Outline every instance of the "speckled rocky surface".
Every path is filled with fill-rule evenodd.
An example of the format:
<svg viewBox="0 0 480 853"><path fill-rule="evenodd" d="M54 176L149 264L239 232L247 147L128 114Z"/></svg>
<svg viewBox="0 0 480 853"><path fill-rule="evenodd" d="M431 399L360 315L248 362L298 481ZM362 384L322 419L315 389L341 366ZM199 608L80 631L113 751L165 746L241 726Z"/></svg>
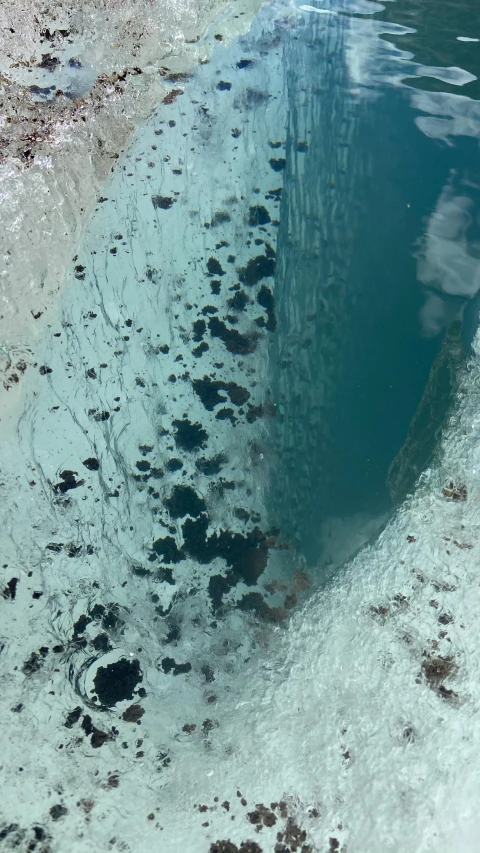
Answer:
<svg viewBox="0 0 480 853"><path fill-rule="evenodd" d="M134 129L164 97L168 102L183 92L185 79L199 61L207 61L214 45L247 28L257 6L239 3L225 10L222 2L194 3L142 3L135 0L120 4L111 0L78 4L60 0L46 6L33 0L19 0L0 8L0 174L2 182L1 215L0 324L0 421L3 428L19 394L19 386L32 358L36 342L51 322L57 319L57 296L86 221L103 192L102 187Z"/></svg>
<svg viewBox="0 0 480 853"><path fill-rule="evenodd" d="M295 24L289 9L278 5L263 9L249 36L221 49L189 79L185 94L161 105L119 161L71 267L58 315L39 345L23 384L22 414L13 440L1 448L2 551L1 714L7 735L0 760L4 783L0 814L0 844L5 850L86 853L93 849L143 853L155 849L193 853L400 853L478 851L478 654L475 631L480 616L477 470L478 352L473 357L438 462L374 544L363 550L326 588L307 597L311 580L267 513L268 427L276 411L268 383L269 345L276 332L274 273L282 192L282 163L290 153L285 135L284 40ZM325 39L325 63L333 43Z"/></svg>

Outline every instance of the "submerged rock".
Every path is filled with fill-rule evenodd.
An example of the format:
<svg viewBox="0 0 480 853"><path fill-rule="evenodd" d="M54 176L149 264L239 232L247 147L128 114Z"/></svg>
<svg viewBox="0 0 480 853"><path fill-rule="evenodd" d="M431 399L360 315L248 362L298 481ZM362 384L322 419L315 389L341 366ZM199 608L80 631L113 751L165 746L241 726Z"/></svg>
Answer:
<svg viewBox="0 0 480 853"><path fill-rule="evenodd" d="M110 664L106 667L98 667L94 680L95 691L101 704L105 706L111 706L121 701L133 699L136 686L143 680L143 677L138 660L132 660L122 659L114 663Z"/></svg>

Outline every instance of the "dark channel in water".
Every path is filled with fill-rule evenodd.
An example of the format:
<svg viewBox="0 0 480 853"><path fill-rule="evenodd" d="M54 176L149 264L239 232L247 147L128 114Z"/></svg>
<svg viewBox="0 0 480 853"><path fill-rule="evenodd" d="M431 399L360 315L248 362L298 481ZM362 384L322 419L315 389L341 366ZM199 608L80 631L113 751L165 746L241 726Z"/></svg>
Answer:
<svg viewBox="0 0 480 853"><path fill-rule="evenodd" d="M288 42L286 68L289 104L286 161L277 251L276 298L278 325L272 356L273 383L278 413L274 429L275 450L270 495L279 526L314 565L322 558L322 541L329 521L360 515L383 517L410 491L432 454L477 323L480 282L480 180L476 131L468 129L468 116L476 114L478 104L458 95L477 96L478 45L455 40L475 29L465 6L399 2L384 7L344 4L343 15L307 13ZM375 17L348 15L349 11L375 11ZM343 38L348 49L339 49Z"/></svg>

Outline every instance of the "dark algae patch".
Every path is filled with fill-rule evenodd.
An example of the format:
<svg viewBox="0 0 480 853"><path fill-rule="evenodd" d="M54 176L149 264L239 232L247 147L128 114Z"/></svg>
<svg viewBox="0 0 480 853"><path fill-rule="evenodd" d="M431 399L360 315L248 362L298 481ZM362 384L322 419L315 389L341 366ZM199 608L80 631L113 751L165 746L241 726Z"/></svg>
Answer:
<svg viewBox="0 0 480 853"><path fill-rule="evenodd" d="M171 208L176 199L169 197L162 196L158 195L152 195L152 202L154 209L160 209L167 210Z"/></svg>
<svg viewBox="0 0 480 853"><path fill-rule="evenodd" d="M77 471L65 470L60 474L60 482L54 485L54 491L59 493L64 494L68 491L79 487L80 486L84 485L84 480L77 480Z"/></svg>
<svg viewBox="0 0 480 853"><path fill-rule="evenodd" d="M208 275L212 276L216 275L223 276L225 272L222 267L218 260L212 257L210 257L207 262Z"/></svg>
<svg viewBox="0 0 480 853"><path fill-rule="evenodd" d="M226 464L227 460L226 456L223 454L219 454L209 459L205 457L200 458L195 462L197 470L206 475L207 476L213 476L219 473L224 465Z"/></svg>
<svg viewBox="0 0 480 853"><path fill-rule="evenodd" d="M257 344L256 340L253 335L240 334L236 329L231 329L222 321L216 317L209 318L209 327L212 337L219 337L225 345L228 351L234 354L240 354L245 355L255 351Z"/></svg>
<svg viewBox="0 0 480 853"><path fill-rule="evenodd" d="M205 511L205 503L203 498L199 497L192 487L184 485L176 485L173 489L170 497L164 503L172 518L178 519L188 515L194 517L198 517L201 513Z"/></svg>
<svg viewBox="0 0 480 853"><path fill-rule="evenodd" d="M165 562L174 564L180 562L184 557L183 552L179 550L173 537L158 538L152 545L153 556L154 560L156 555L163 558Z"/></svg>
<svg viewBox="0 0 480 853"><path fill-rule="evenodd" d="M252 286L256 284L264 278L273 276L275 271L275 258L266 254L250 259L245 267L238 270L240 281L247 286Z"/></svg>
<svg viewBox="0 0 480 853"><path fill-rule="evenodd" d="M274 298L271 290L266 285L262 285L257 296L257 302L267 311L267 316L266 329L269 331L274 332L277 326L274 307Z"/></svg>
<svg viewBox="0 0 480 853"><path fill-rule="evenodd" d="M215 381L206 376L201 379L193 380L192 384L195 392L198 395L204 406L209 411L213 411L214 407L218 404L226 401L226 396L220 393L221 390L225 390L225 383L220 381Z"/></svg>
<svg viewBox="0 0 480 853"><path fill-rule="evenodd" d="M88 470L95 471L99 470L100 465L98 459L92 457L83 461L83 463L82 463Z"/></svg>
<svg viewBox="0 0 480 853"><path fill-rule="evenodd" d="M284 170L286 166L286 162L285 158L272 158L268 161L271 167L275 172L280 172Z"/></svg>
<svg viewBox="0 0 480 853"><path fill-rule="evenodd" d="M248 222L251 227L268 224L271 220L270 216L266 208L260 205L259 205L249 207L249 215Z"/></svg>
<svg viewBox="0 0 480 853"><path fill-rule="evenodd" d="M174 675L186 674L192 669L191 664L187 662L183 664L178 664L172 657L166 657L162 659L161 665L163 672L167 674L170 673Z"/></svg>
<svg viewBox="0 0 480 853"><path fill-rule="evenodd" d="M214 609L219 607L225 594L240 581L250 586L255 584L267 565L268 555L267 537L258 527L244 535L230 531L223 530L208 536L209 519L204 513L194 520L187 518L182 527L185 554L203 564L208 564L218 557L223 558L230 569L225 576L217 575L210 578L209 591Z"/></svg>
<svg viewBox="0 0 480 853"><path fill-rule="evenodd" d="M185 419L172 421L175 433L174 436L176 445L182 449L188 451L195 451L205 446L209 436L200 423L193 423L187 418L183 418Z"/></svg>
<svg viewBox="0 0 480 853"><path fill-rule="evenodd" d="M94 684L97 696L102 705L107 706L112 706L121 701L134 699L134 691L136 687L143 679L138 660L132 660L122 659L114 663L110 664L106 667L99 667L95 675Z"/></svg>
<svg viewBox="0 0 480 853"><path fill-rule="evenodd" d="M193 387L203 404L208 411L212 411L217 404L224 403L227 398L221 391L226 392L231 401L234 405L241 406L249 399L250 393L244 388L233 382L226 382L213 380L206 376L201 379L197 379L192 382Z"/></svg>
<svg viewBox="0 0 480 853"><path fill-rule="evenodd" d="M227 303L230 309L235 312L240 312L244 310L250 300L246 293L242 290L238 290L233 297L230 298Z"/></svg>

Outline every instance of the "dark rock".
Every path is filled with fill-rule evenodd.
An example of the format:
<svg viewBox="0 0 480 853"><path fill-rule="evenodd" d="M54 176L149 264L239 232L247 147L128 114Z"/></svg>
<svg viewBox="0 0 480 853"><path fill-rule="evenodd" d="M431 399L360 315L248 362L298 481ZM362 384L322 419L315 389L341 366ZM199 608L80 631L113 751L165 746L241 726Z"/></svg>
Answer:
<svg viewBox="0 0 480 853"><path fill-rule="evenodd" d="M200 344L192 350L193 355L197 358L202 357L203 353L209 350L209 345L205 342L203 342Z"/></svg>
<svg viewBox="0 0 480 853"><path fill-rule="evenodd" d="M226 91L230 90L232 85L230 82L224 81L219 81L216 88L221 91Z"/></svg>
<svg viewBox="0 0 480 853"><path fill-rule="evenodd" d="M93 723L90 715L84 715L82 722L82 728L85 733L87 736L93 733L94 729Z"/></svg>
<svg viewBox="0 0 480 853"><path fill-rule="evenodd" d="M178 642L181 638L181 630L179 625L175 623L170 628L170 629L166 635L164 641L167 644Z"/></svg>
<svg viewBox="0 0 480 853"><path fill-rule="evenodd" d="M169 460L168 461L166 465L167 470L174 472L179 470L183 467L183 463L180 459L174 458L173 458Z"/></svg>
<svg viewBox="0 0 480 853"><path fill-rule="evenodd" d="M201 667L201 672L204 677L206 682L208 683L212 683L215 679L215 677L214 672L212 668L209 664L206 664Z"/></svg>
<svg viewBox="0 0 480 853"><path fill-rule="evenodd" d="M266 327L268 331L274 332L277 326L274 307L274 298L271 290L266 285L262 285L257 295L257 302L267 311L267 320Z"/></svg>
<svg viewBox="0 0 480 853"><path fill-rule="evenodd" d="M189 515L195 518L205 511L205 502L190 486L178 485L173 488L171 495L164 503L171 516L176 519Z"/></svg>
<svg viewBox="0 0 480 853"><path fill-rule="evenodd" d="M248 423L252 423L259 418L263 416L264 410L262 405L253 406L249 405L247 410L246 419Z"/></svg>
<svg viewBox="0 0 480 853"><path fill-rule="evenodd" d="M78 706L70 712L68 714L65 721L64 726L68 728L72 728L74 724L78 722L82 713L82 710L80 706Z"/></svg>
<svg viewBox="0 0 480 853"><path fill-rule="evenodd" d="M268 192L265 197L269 200L280 201L281 196L283 191L282 187L275 189Z"/></svg>
<svg viewBox="0 0 480 853"><path fill-rule="evenodd" d="M49 811L51 818L56 821L63 817L68 813L68 809L64 806L60 804L58 804L51 807Z"/></svg>
<svg viewBox="0 0 480 853"><path fill-rule="evenodd" d="M88 416L92 418L97 422L103 422L109 420L111 414L107 411L100 411L100 412L95 409L88 409Z"/></svg>
<svg viewBox="0 0 480 853"><path fill-rule="evenodd" d="M250 518L250 513L243 508L240 507L235 509L233 514L234 514L236 518L245 522Z"/></svg>
<svg viewBox="0 0 480 853"><path fill-rule="evenodd" d="M153 551L160 557L161 557L168 563L178 563L184 558L184 554L177 546L173 537L166 537L164 538L160 538L155 541L152 546Z"/></svg>
<svg viewBox="0 0 480 853"><path fill-rule="evenodd" d="M217 420L230 420L233 425L237 422L237 418L235 416L233 409L229 408L223 408L218 411L215 416Z"/></svg>
<svg viewBox="0 0 480 853"><path fill-rule="evenodd" d="M140 453L144 456L152 452L154 448L150 445L139 445L138 449L139 449Z"/></svg>
<svg viewBox="0 0 480 853"><path fill-rule="evenodd" d="M74 275L77 280L84 280L85 278L85 267L81 265L76 265Z"/></svg>
<svg viewBox="0 0 480 853"><path fill-rule="evenodd" d="M98 459L93 457L92 457L85 460L84 460L82 464L89 470L94 471L99 470L100 465Z"/></svg>
<svg viewBox="0 0 480 853"><path fill-rule="evenodd" d="M138 704L133 704L126 709L122 715L122 719L127 722L135 723L139 721L146 711Z"/></svg>
<svg viewBox="0 0 480 853"><path fill-rule="evenodd" d="M185 419L172 421L175 432L174 438L177 446L187 451L193 451L205 446L208 439L208 435L199 422L192 424L188 418L183 418Z"/></svg>
<svg viewBox="0 0 480 853"><path fill-rule="evenodd" d="M210 257L207 262L208 275L212 276L217 275L222 276L226 274L222 267L218 260L212 257Z"/></svg>
<svg viewBox="0 0 480 853"><path fill-rule="evenodd" d="M286 166L286 162L285 158L272 158L268 161L271 167L275 172L280 172L284 170Z"/></svg>
<svg viewBox="0 0 480 853"><path fill-rule="evenodd" d="M221 575L213 575L209 581L208 591L212 604L213 610L216 611L222 606L224 596L229 592L233 585L230 577L225 577Z"/></svg>
<svg viewBox="0 0 480 853"><path fill-rule="evenodd" d="M187 554L205 565L217 557L223 558L232 571L225 577L217 575L210 579L209 588L209 594L215 607L219 605L224 594L241 580L248 585L254 585L266 567L268 556L268 549L265 535L257 528L245 535L228 531L221 531L207 538L208 524L208 517L202 513L195 521L189 519L183 524L182 529L184 537L184 549Z"/></svg>
<svg viewBox="0 0 480 853"><path fill-rule="evenodd" d="M211 227L216 227L220 225L231 221L231 215L226 211L216 211L210 223Z"/></svg>
<svg viewBox="0 0 480 853"><path fill-rule="evenodd" d="M22 667L22 671L25 675L29 676L40 670L43 665L45 655L39 654L35 652L32 652L29 658L25 662Z"/></svg>
<svg viewBox="0 0 480 853"><path fill-rule="evenodd" d="M249 215L248 222L251 227L255 227L260 225L264 225L268 224L271 220L270 216L267 210L263 205L259 205L249 207Z"/></svg>
<svg viewBox="0 0 480 853"><path fill-rule="evenodd" d="M94 727L93 726L93 730L90 742L93 748L99 748L104 745L105 742L111 740L111 735Z"/></svg>
<svg viewBox="0 0 480 853"><path fill-rule="evenodd" d="M54 71L60 64L60 59L51 55L50 52L46 54L42 54L42 61L36 65L38 67L50 71Z"/></svg>
<svg viewBox="0 0 480 853"><path fill-rule="evenodd" d="M90 715L84 715L82 723L82 728L87 736L91 735L91 744L93 748L99 748L107 741L111 740L112 736L108 733L100 730L94 726ZM116 731L113 728L112 731Z"/></svg>
<svg viewBox="0 0 480 853"><path fill-rule="evenodd" d="M133 692L136 687L143 679L138 660L134 660L120 659L120 660L105 667L98 667L94 680L95 691L101 704L105 706L112 706L120 701L133 699Z"/></svg>
<svg viewBox="0 0 480 853"><path fill-rule="evenodd" d="M247 286L252 286L258 283L261 279L273 276L275 271L275 259L265 254L250 259L245 267L238 270L240 281Z"/></svg>
<svg viewBox="0 0 480 853"><path fill-rule="evenodd" d="M254 65L254 61L250 59L245 59L245 58L237 62L237 68L241 69L241 70L249 68L253 66Z"/></svg>
<svg viewBox="0 0 480 853"><path fill-rule="evenodd" d="M212 411L216 405L225 402L227 398L219 391L225 391L235 405L243 405L248 399L250 395L248 391L240 386L233 382L226 383L221 381L216 381L205 375L202 379L193 380L192 384L195 391L208 411Z"/></svg>
<svg viewBox="0 0 480 853"><path fill-rule="evenodd" d="M69 558L74 558L79 556L82 552L82 546L74 543L67 543L64 547L65 552ZM87 546L87 553L92 553L93 549L89 546Z"/></svg>
<svg viewBox="0 0 480 853"><path fill-rule="evenodd" d="M13 600L15 599L17 586L19 582L19 578L14 577L9 580L2 594L4 598L9 598Z"/></svg>
<svg viewBox="0 0 480 853"><path fill-rule="evenodd" d="M197 459L195 464L198 471L199 471L207 476L212 476L218 474L227 461L226 455L221 453L210 459L204 457Z"/></svg>
<svg viewBox="0 0 480 853"><path fill-rule="evenodd" d="M199 319L193 323L193 330L194 334L193 339L197 343L201 341L205 333L206 329L206 323L204 319Z"/></svg>
<svg viewBox="0 0 480 853"><path fill-rule="evenodd" d="M232 298L229 299L227 304L232 310L238 312L243 311L250 300L245 291L239 289Z"/></svg>
<svg viewBox="0 0 480 853"><path fill-rule="evenodd" d="M182 664L176 663L174 659L169 657L166 657L162 659L161 665L163 672L167 674L171 672L174 676L187 673L192 669L191 665L189 662Z"/></svg>
<svg viewBox="0 0 480 853"><path fill-rule="evenodd" d="M77 472L73 471L65 470L60 475L60 477L63 482L60 482L54 485L54 491L59 492L63 494L69 490L77 488L85 484L83 480L76 480Z"/></svg>
<svg viewBox="0 0 480 853"><path fill-rule="evenodd" d="M218 404L226 401L226 396L220 394L220 390L225 390L225 383L219 381L215 381L204 375L203 379L199 379L193 380L192 385L194 390L199 397L205 408L209 411L213 411L214 407Z"/></svg>
<svg viewBox="0 0 480 853"><path fill-rule="evenodd" d="M97 651L106 653L108 651L112 648L108 635L105 633L100 633L92 640L92 644L93 648Z"/></svg>
<svg viewBox="0 0 480 853"><path fill-rule="evenodd" d="M3 827L0 831L0 841L5 840L8 836L15 832L19 829L19 825L14 823L10 823ZM16 840L15 845L16 847Z"/></svg>
<svg viewBox="0 0 480 853"><path fill-rule="evenodd" d="M64 547L63 543L49 543L44 547L50 551L57 553L61 552L62 548Z"/></svg>
<svg viewBox="0 0 480 853"><path fill-rule="evenodd" d="M251 335L243 335L234 329L229 329L218 317L211 317L209 321L209 327L212 337L219 337L225 345L228 351L234 354L248 354L255 351L257 344L256 339Z"/></svg>
<svg viewBox="0 0 480 853"><path fill-rule="evenodd" d="M188 519L183 524L182 529L184 540L184 549L187 554L200 562L205 564L211 561L212 557L212 550L207 539L207 532L209 524L208 515L202 514L196 520Z"/></svg>
<svg viewBox="0 0 480 853"><path fill-rule="evenodd" d="M231 401L234 405L239 406L243 405L250 398L250 393L244 388L240 386L233 382L229 382L226 386L226 389Z"/></svg>
<svg viewBox="0 0 480 853"><path fill-rule="evenodd" d="M74 638L80 634L85 632L87 626L91 623L92 619L85 614L82 614L74 624Z"/></svg>
<svg viewBox="0 0 480 853"><path fill-rule="evenodd" d="M176 199L170 197L166 197L158 195L154 195L150 198L152 198L152 203L155 209L161 209L166 210L171 208Z"/></svg>

